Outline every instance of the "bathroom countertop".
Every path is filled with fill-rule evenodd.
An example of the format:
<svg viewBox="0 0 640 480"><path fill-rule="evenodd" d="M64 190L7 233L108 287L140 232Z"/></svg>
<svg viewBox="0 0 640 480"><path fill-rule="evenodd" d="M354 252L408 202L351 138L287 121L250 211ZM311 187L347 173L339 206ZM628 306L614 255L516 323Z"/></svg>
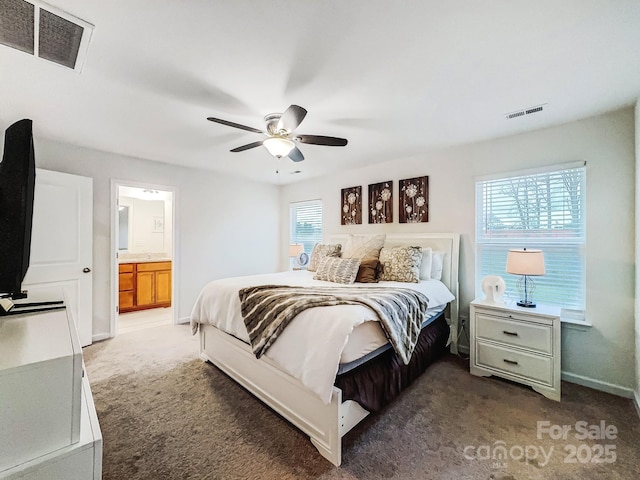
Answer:
<svg viewBox="0 0 640 480"><path fill-rule="evenodd" d="M128 258L118 259L118 263L120 264L131 263L141 263L160 262L173 261L171 260L173 259L164 257L156 258L141 257L139 258Z"/></svg>

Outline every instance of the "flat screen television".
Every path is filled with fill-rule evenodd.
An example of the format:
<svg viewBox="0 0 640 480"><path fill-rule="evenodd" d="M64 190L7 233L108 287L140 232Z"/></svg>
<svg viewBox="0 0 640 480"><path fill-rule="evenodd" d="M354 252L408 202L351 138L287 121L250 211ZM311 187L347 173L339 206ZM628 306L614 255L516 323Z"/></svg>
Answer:
<svg viewBox="0 0 640 480"><path fill-rule="evenodd" d="M27 296L22 291L22 283L29 267L30 255L35 183L35 162L32 129L32 121L24 118L7 128L5 133L3 158L0 164L0 299L18 299Z"/></svg>

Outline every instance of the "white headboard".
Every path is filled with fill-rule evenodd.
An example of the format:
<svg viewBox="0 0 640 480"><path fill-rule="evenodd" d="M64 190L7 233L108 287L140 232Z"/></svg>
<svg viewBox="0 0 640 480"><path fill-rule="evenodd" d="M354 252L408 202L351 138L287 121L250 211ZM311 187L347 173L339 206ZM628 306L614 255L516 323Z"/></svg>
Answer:
<svg viewBox="0 0 640 480"><path fill-rule="evenodd" d="M449 320L451 327L451 352L457 355L457 340L459 305L459 279L458 281L460 235L456 233L411 233L407 234L387 234L385 243L386 247L401 246L409 246L430 247L435 251L444 251L442 280L456 298L450 303ZM333 234L326 237L328 243L339 243L344 246L349 236L348 234Z"/></svg>

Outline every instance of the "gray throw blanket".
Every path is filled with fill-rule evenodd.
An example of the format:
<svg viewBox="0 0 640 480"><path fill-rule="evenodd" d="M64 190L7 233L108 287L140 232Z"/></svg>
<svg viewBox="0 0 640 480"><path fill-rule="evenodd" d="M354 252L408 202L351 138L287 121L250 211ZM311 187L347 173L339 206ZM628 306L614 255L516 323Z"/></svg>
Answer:
<svg viewBox="0 0 640 480"><path fill-rule="evenodd" d="M275 341L283 330L299 313L308 308L347 304L364 305L375 312L389 341L404 364L408 364L416 344L427 309L428 299L424 294L410 289L379 287L308 287L273 285L265 285L244 288L239 291L242 315L248 332L253 352L259 359Z"/></svg>

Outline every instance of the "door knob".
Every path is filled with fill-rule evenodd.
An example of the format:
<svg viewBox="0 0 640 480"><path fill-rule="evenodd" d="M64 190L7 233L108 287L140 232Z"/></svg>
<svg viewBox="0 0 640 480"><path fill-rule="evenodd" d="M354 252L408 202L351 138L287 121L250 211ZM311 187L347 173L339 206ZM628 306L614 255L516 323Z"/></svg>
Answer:
<svg viewBox="0 0 640 480"><path fill-rule="evenodd" d="M91 269L87 267L86 267L84 268L83 269L83 273L87 273L91 272Z"/></svg>

